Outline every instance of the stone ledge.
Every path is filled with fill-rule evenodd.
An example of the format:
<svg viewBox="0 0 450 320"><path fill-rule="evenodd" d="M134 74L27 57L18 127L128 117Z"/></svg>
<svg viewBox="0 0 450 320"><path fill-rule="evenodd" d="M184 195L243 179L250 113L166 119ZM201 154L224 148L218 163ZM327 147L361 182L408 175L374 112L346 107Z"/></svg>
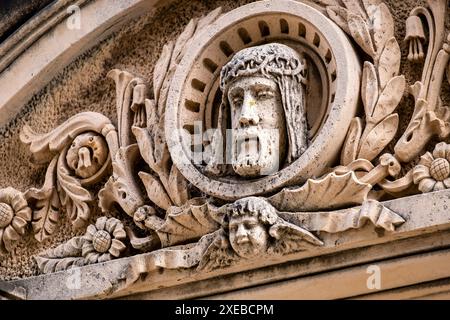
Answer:
<svg viewBox="0 0 450 320"><path fill-rule="evenodd" d="M264 261L247 261L235 266L206 273L202 273L192 269L167 269L157 268L149 273L145 278L130 286L124 288L124 282L118 281L122 277L133 257L119 259L105 263L86 266L82 268L3 283L0 289L13 295L17 292L26 292L23 297L29 299L68 299L115 298L145 292L145 298L192 298L206 296L249 287L300 277L377 261L395 269L395 265L401 265L402 258L386 262L381 260L416 254L432 250L447 248L450 244L450 232L445 230L450 229L450 191L441 191L384 202L383 205L405 218L406 222L393 232L381 232L370 225L358 230L352 230L336 234L321 233L321 237L325 243L324 247L316 250L288 255ZM424 277L391 283L389 289L450 276L447 271L428 274L424 268ZM414 260L418 264L436 259L441 263L447 259L447 250L436 254L432 253L404 258ZM321 298L346 298L346 293L334 293L324 290ZM78 273L81 281L80 289L69 289ZM356 268L361 278L364 273L364 265ZM142 255L158 255L158 251ZM362 290L358 294L369 293ZM335 273L338 279L340 274Z"/></svg>

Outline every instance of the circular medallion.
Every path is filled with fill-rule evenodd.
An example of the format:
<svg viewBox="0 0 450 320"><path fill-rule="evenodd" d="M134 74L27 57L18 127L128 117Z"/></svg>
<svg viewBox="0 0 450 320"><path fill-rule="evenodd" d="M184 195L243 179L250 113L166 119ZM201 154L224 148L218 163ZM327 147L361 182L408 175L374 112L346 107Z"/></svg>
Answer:
<svg viewBox="0 0 450 320"><path fill-rule="evenodd" d="M359 98L359 93L361 66L354 50L345 34L330 20L317 10L301 2L283 1L263 1L249 4L224 14L196 37L177 68L170 88L165 118L165 133L172 160L184 177L203 192L222 199L229 200L276 191L282 187L300 183L320 174L337 159L351 120L355 115ZM197 160L194 151L208 149L210 141L195 138L210 129L218 128L224 117L219 111L224 100L231 96L224 97L220 87L221 69L246 48L259 47L266 48L270 44L277 44L285 52L296 51L291 56L301 57L307 67L307 83L302 91L306 114L305 126L308 138L307 148L290 161L280 161L279 170L268 175L247 176L238 174L215 175L206 171L207 163ZM289 142L298 123L295 116L286 119ZM286 98L293 94L284 89L286 93L279 98L284 107ZM258 86L272 85L259 79ZM269 63L284 64L275 58ZM254 61L265 60L264 56L256 57ZM286 147L291 153L292 145L287 143ZM290 125L296 127L289 132Z"/></svg>

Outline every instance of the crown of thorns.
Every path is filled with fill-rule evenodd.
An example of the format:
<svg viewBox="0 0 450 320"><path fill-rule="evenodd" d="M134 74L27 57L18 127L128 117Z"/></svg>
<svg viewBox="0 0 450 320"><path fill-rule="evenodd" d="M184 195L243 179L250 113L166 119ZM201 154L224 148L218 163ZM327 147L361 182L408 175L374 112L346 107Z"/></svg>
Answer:
<svg viewBox="0 0 450 320"><path fill-rule="evenodd" d="M304 82L306 74L306 64L296 51L285 45L276 43L268 44L247 48L240 51L222 68L221 75L221 90L223 91L232 80L238 77L260 74L269 78L275 76L284 76L299 77L299 80Z"/></svg>

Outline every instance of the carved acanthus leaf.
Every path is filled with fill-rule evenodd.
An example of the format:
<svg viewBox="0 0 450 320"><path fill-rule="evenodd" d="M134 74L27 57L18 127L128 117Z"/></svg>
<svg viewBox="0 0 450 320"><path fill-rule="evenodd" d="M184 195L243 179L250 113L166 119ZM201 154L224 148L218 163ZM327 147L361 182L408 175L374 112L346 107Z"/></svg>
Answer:
<svg viewBox="0 0 450 320"><path fill-rule="evenodd" d="M221 219L223 218L224 213L222 213L218 209L206 202L201 198L196 199L194 198L181 207L172 207L168 209L164 224L159 228L156 231L161 241L163 247L166 247L185 242L197 240L204 235L212 232L220 228Z"/></svg>
<svg viewBox="0 0 450 320"><path fill-rule="evenodd" d="M40 163L44 163L51 160L55 155L55 153L61 152L65 147L71 143L74 138L84 132L92 131L100 134L107 127L111 125L111 122L108 118L101 114L96 112L83 112L72 117L50 132L45 134L39 134L35 132L27 125L24 126L20 134L20 138L22 142L28 145L30 150L33 154L35 160Z"/></svg>
<svg viewBox="0 0 450 320"><path fill-rule="evenodd" d="M32 225L36 240L41 242L48 238L56 231L57 223L59 221L60 213L59 214L60 206L60 202L56 186L57 156L52 161L47 169L44 185L41 189L31 188L24 194L28 202L35 200L36 202L33 208L33 212Z"/></svg>
<svg viewBox="0 0 450 320"><path fill-rule="evenodd" d="M111 161L111 155L117 148L117 132L109 119L100 113L92 112L83 112L72 117L49 133L39 134L32 131L30 127L25 126L22 131L20 137L23 142L28 145L36 160L42 162L53 159L48 168L44 185L41 189L32 188L26 192L28 198L34 202L33 215L35 236L38 241L42 241L49 237L55 230L61 204L65 208L75 229L83 227L89 218L90 214L89 202L93 200L93 195L84 187L100 181L109 168Z"/></svg>
<svg viewBox="0 0 450 320"><path fill-rule="evenodd" d="M361 204L366 200L368 194L372 187L370 184L360 182L354 172L349 172L343 175L339 175L331 173L320 179L308 179L304 185L298 188L285 188L281 191L268 199L271 204L280 211L306 211L328 209L333 209L346 206Z"/></svg>
<svg viewBox="0 0 450 320"><path fill-rule="evenodd" d="M65 207L74 228L77 229L84 227L90 216L90 208L87 202L91 202L93 198L90 192L83 187L78 179L71 175L69 170L63 160L65 157L60 156L58 162L57 177L57 181L59 196L61 203Z"/></svg>

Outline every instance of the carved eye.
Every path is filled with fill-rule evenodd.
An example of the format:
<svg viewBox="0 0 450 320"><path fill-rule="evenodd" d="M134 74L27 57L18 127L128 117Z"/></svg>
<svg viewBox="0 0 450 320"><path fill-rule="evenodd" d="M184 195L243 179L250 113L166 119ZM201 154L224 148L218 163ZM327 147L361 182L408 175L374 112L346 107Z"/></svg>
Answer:
<svg viewBox="0 0 450 320"><path fill-rule="evenodd" d="M245 224L245 228L247 229L251 229L257 226L257 223L255 222L246 222Z"/></svg>
<svg viewBox="0 0 450 320"><path fill-rule="evenodd" d="M238 96L236 96L232 98L232 104L236 106L240 106L243 102L243 101L242 97Z"/></svg>
<svg viewBox="0 0 450 320"><path fill-rule="evenodd" d="M274 93L272 91L268 90L263 90L258 92L257 93L257 98L263 100L263 99L267 99L273 97L274 95Z"/></svg>

